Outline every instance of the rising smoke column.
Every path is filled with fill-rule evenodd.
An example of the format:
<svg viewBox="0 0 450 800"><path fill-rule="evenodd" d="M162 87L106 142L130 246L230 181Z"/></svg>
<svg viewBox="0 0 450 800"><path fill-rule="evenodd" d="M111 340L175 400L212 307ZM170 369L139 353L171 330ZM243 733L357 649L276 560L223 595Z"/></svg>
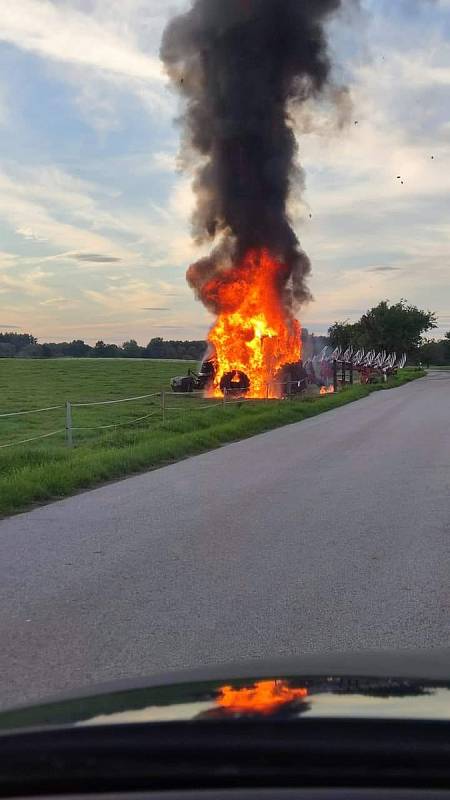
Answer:
<svg viewBox="0 0 450 800"><path fill-rule="evenodd" d="M292 103L300 104L321 92L329 80L330 68L324 24L331 13L339 8L342 0L194 0L189 11L171 20L162 37L161 56L171 80L187 101L183 118L183 156L197 162L193 186L197 201L193 219L193 234L197 242L214 241L215 249L209 258L202 259L189 268L186 279L209 310L220 311L220 302L209 289L212 279L221 278L226 281L226 269L240 262L250 250L265 248L283 265L278 277L279 290L288 313L311 296L305 281L311 267L289 222L286 205L292 181L302 182L302 171L296 164L297 145L289 116L289 108Z"/></svg>

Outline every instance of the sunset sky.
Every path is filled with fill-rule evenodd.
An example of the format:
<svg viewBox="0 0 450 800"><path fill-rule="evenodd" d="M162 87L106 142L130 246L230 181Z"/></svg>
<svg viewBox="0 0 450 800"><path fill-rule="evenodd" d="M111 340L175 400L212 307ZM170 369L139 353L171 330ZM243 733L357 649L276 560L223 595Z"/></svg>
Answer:
<svg viewBox="0 0 450 800"><path fill-rule="evenodd" d="M177 169L179 129L173 121L180 110L179 101L169 87L157 55L162 31L170 15L189 6L186 0L13 0L0 6L0 328L33 332L42 342L84 338L92 344L98 339L120 343L132 337L145 344L151 337L204 339L212 318L194 298L184 279L186 267L200 254L190 241L189 219L193 204L189 177ZM308 108L299 125L299 155L306 174L306 192L292 198L290 210L300 241L311 259L313 302L302 310L301 319L311 332L324 333L334 320L356 319L379 299L405 299L438 313L440 334L450 329L450 0L363 0L359 11L353 2L329 27L336 82L349 87L353 105L346 125L340 128L329 101Z"/></svg>

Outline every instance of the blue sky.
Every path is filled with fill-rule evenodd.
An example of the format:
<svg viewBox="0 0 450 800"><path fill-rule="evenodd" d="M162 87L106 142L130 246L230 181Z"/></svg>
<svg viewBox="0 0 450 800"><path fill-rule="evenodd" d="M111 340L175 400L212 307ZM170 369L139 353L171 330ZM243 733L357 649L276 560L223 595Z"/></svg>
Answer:
<svg viewBox="0 0 450 800"><path fill-rule="evenodd" d="M187 1L139 0L16 0L0 8L0 326L31 331L42 340L84 339L121 342L132 337L143 343L158 335L168 338L204 338L212 318L194 299L184 280L186 266L199 255L189 237L189 218L193 205L189 177L179 172L176 159L179 130L173 122L180 104L169 88L157 57L161 33L170 14L187 7ZM438 312L440 333L450 329L450 0L363 0L358 11L352 3L341 16L330 23L330 39L336 65L335 80L349 85L352 103L348 124L339 128L329 98L295 115L301 160L307 176L304 195L294 192L289 207L296 230L313 266L311 285L315 300L301 311L301 321L311 330L323 333L334 320L354 319L380 299L405 299Z"/></svg>

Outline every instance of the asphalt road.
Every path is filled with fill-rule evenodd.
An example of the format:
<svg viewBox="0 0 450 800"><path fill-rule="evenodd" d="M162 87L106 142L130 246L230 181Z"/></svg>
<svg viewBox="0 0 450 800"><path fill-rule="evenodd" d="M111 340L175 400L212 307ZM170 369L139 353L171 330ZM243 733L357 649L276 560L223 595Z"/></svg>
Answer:
<svg viewBox="0 0 450 800"><path fill-rule="evenodd" d="M400 389L377 393L344 408L269 433L0 522L0 705L5 706L100 682L174 668L260 657L367 648L431 648L450 644L450 374L436 373Z"/></svg>

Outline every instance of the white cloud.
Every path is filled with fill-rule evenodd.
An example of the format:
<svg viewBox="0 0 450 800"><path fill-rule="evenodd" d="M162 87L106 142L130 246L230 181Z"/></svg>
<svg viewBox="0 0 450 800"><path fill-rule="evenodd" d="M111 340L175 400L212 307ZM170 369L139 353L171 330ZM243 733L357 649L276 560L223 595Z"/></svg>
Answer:
<svg viewBox="0 0 450 800"><path fill-rule="evenodd" d="M47 59L92 67L106 72L140 80L161 82L163 75L159 60L140 51L130 32L128 38L118 35L97 21L94 16L82 12L67 3L54 3L49 0L14 0L14 2L2 3L0 9L0 39L24 50L33 52Z"/></svg>
<svg viewBox="0 0 450 800"><path fill-rule="evenodd" d="M91 290L85 290L84 295L93 303L100 306L108 313L123 316L143 310L143 307L148 306L156 307L161 306L161 292L156 292L145 282L136 280L132 280L124 285L117 285L116 283L107 287L103 291Z"/></svg>
<svg viewBox="0 0 450 800"><path fill-rule="evenodd" d="M4 270L13 267L17 262L17 256L15 253L5 252L0 251L0 269Z"/></svg>
<svg viewBox="0 0 450 800"><path fill-rule="evenodd" d="M14 0L14 2L0 4L0 40L41 57L53 70L54 77L74 86L77 91L74 100L80 114L89 125L101 133L115 129L122 124L121 96L134 96L151 115L155 113L166 118L173 116L173 100L166 88L166 79L158 55L158 47L163 16L161 10L152 15L149 5L136 3L89 3L86 11L74 0ZM141 45L142 31L146 29L145 21L150 21L149 37ZM0 125L2 116L0 95Z"/></svg>
<svg viewBox="0 0 450 800"><path fill-rule="evenodd" d="M139 212L133 211L113 192L98 185L75 177L55 167L25 167L9 162L7 170L0 171L0 218L27 242L36 244L41 250L34 256L20 256L20 262L34 263L52 262L76 264L77 272L94 273L116 270L121 274L131 268L185 267L204 252L193 244L189 232L189 220L194 201L189 182L183 179L175 183L166 205L144 204ZM6 263L12 263L10 253ZM5 262L5 255L0 262Z"/></svg>
<svg viewBox="0 0 450 800"><path fill-rule="evenodd" d="M25 239L47 243L52 246L63 247L65 251L69 250L100 252L126 259L135 258L135 253L93 230L91 226L95 223L96 218L102 215L89 191L94 191L92 186L56 169L21 168L16 165L9 165L9 173L0 171L0 217ZM60 218L62 213L73 217L73 222L64 221ZM75 224L77 219L83 221L85 227Z"/></svg>
<svg viewBox="0 0 450 800"><path fill-rule="evenodd" d="M165 208L154 205L134 214L116 193L90 182L82 180L55 167L24 167L10 162L0 176L0 217L27 241L27 252L35 247L48 253L26 255L6 252L0 255L0 263L5 269L0 292L9 298L8 311L43 338L68 338L72 333L94 339L101 336L119 341L132 335L145 342L156 329L162 335L190 335L188 325L198 328L206 314L198 308L190 317L184 310L186 299L191 302L191 293L176 283L158 278L150 282L144 277L151 266L183 264L196 255L187 228L192 199L188 183L177 183ZM169 310L162 315L154 310L162 307Z"/></svg>
<svg viewBox="0 0 450 800"><path fill-rule="evenodd" d="M64 296L58 296L54 297L51 297L45 300L40 301L40 306L49 306L62 308L67 306L67 298Z"/></svg>
<svg viewBox="0 0 450 800"><path fill-rule="evenodd" d="M155 171L159 171L164 172L173 173L177 172L178 167L177 164L177 155L171 152L163 152L157 152L152 155L151 162L152 166Z"/></svg>
<svg viewBox="0 0 450 800"><path fill-rule="evenodd" d="M4 292L18 292L22 295L29 295L34 296L45 295L49 290L47 283L47 279L51 277L53 273L37 268L15 277L10 274L0 274L0 291Z"/></svg>

